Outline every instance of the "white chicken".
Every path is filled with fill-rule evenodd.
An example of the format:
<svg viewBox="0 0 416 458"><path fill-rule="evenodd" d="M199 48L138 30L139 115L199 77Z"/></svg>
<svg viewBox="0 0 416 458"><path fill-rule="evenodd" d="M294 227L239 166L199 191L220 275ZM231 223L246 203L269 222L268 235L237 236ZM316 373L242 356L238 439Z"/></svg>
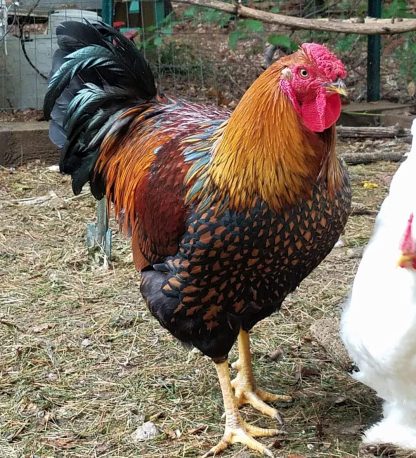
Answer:
<svg viewBox="0 0 416 458"><path fill-rule="evenodd" d="M392 180L389 193L383 204L377 217L373 235L365 251L353 284L352 292L342 314L341 327L341 336L350 355L360 370L352 374L354 378L374 389L383 400L383 419L364 432L363 443L368 444L390 443L405 449L416 450L416 217L416 194L413 187L416 176L416 119L412 126L413 143L408 157L401 165Z"/></svg>

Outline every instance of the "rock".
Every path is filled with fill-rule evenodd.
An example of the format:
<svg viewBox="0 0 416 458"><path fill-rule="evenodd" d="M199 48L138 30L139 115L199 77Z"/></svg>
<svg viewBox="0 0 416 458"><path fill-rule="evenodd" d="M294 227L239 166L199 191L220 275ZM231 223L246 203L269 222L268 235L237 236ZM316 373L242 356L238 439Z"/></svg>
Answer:
<svg viewBox="0 0 416 458"><path fill-rule="evenodd" d="M154 438L160 434L160 431L154 423L150 421L144 423L135 430L131 435L133 442L141 442L153 439Z"/></svg>
<svg viewBox="0 0 416 458"><path fill-rule="evenodd" d="M349 248L346 253L347 257L351 259L358 259L362 258L365 247L361 246L357 247Z"/></svg>
<svg viewBox="0 0 416 458"><path fill-rule="evenodd" d="M92 345L92 341L88 338L84 338L81 342L81 346L85 347L86 348Z"/></svg>
<svg viewBox="0 0 416 458"><path fill-rule="evenodd" d="M345 242L340 238L339 239L334 246L334 248L341 248L345 246Z"/></svg>

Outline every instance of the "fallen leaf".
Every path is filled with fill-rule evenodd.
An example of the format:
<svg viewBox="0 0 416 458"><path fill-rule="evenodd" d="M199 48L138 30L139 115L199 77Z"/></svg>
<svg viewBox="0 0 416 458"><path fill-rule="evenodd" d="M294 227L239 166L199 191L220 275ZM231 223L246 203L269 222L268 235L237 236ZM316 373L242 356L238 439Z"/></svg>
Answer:
<svg viewBox="0 0 416 458"><path fill-rule="evenodd" d="M276 449L280 449L282 448L284 444L282 440L278 439L277 439L273 442L272 447L272 448Z"/></svg>
<svg viewBox="0 0 416 458"><path fill-rule="evenodd" d="M110 445L106 443L100 443L102 444L98 444L95 448L95 452L98 454L103 454L109 450L110 449Z"/></svg>
<svg viewBox="0 0 416 458"><path fill-rule="evenodd" d="M318 376L320 375L320 371L318 368L314 367L308 367L300 365L298 365L296 369L295 375L295 379L296 383L307 377Z"/></svg>
<svg viewBox="0 0 416 458"><path fill-rule="evenodd" d="M314 367L302 367L301 373L302 377L320 376L320 371L318 368Z"/></svg>
<svg viewBox="0 0 416 458"><path fill-rule="evenodd" d="M283 356L284 352L283 351L279 346L278 348L269 353L268 356L272 361L276 361L280 360Z"/></svg>
<svg viewBox="0 0 416 458"><path fill-rule="evenodd" d="M68 449L73 448L77 445L76 442L76 438L72 437L61 437L63 438L58 437L56 438L46 438L41 442L46 442L49 446L61 449Z"/></svg>
<svg viewBox="0 0 416 458"><path fill-rule="evenodd" d="M172 440L177 438L175 431L174 431L171 429L167 428L163 428L163 432L171 439L172 439Z"/></svg>
<svg viewBox="0 0 416 458"><path fill-rule="evenodd" d="M42 425L46 425L51 421L55 419L55 415L53 412L47 411L46 411L41 418L40 422Z"/></svg>
<svg viewBox="0 0 416 458"><path fill-rule="evenodd" d="M44 205L50 200L58 197L56 193L53 191L48 191L50 192L46 195L39 196L33 197L20 199L16 200L16 203L20 205L36 206L37 205L43 206Z"/></svg>
<svg viewBox="0 0 416 458"><path fill-rule="evenodd" d="M343 395L339 396L334 400L334 405L344 405L348 399L348 397Z"/></svg>
<svg viewBox="0 0 416 458"><path fill-rule="evenodd" d="M33 333L40 333L45 331L53 327L51 324L47 323L44 323L33 327L32 330Z"/></svg>
<svg viewBox="0 0 416 458"><path fill-rule="evenodd" d="M366 189L375 189L379 187L378 184L370 181L363 181L362 184L363 188Z"/></svg>
<svg viewBox="0 0 416 458"><path fill-rule="evenodd" d="M343 428L339 431L341 435L356 435L360 434L363 429L363 425L359 424L354 424Z"/></svg>
<svg viewBox="0 0 416 458"><path fill-rule="evenodd" d="M394 445L386 443L388 444L374 444L376 445L371 444L367 445L368 444L363 444L360 448L360 452L363 452L367 454L371 454L378 457L391 457L393 458L397 456L397 449ZM411 455L405 455L410 457Z"/></svg>
<svg viewBox="0 0 416 458"><path fill-rule="evenodd" d="M204 431L207 427L206 425L201 425L201 426L194 428L191 429L186 432L191 435L195 435L200 433Z"/></svg>
<svg viewBox="0 0 416 458"><path fill-rule="evenodd" d="M156 413L151 415L149 418L149 421L153 421L152 422L164 416L164 412L160 411Z"/></svg>

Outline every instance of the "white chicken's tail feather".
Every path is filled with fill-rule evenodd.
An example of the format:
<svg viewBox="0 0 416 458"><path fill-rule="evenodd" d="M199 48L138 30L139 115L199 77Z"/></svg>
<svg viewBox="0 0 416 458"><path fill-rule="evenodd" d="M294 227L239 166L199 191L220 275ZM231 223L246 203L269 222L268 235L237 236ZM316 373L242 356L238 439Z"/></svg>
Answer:
<svg viewBox="0 0 416 458"><path fill-rule="evenodd" d="M411 147L409 152L405 154L405 159L393 177L390 187L388 200L394 199L394 205L398 208L406 207L406 211L410 210L408 205L409 201L414 202L412 195L409 191L409 184L413 181L416 170L416 118L412 121L411 133L413 137ZM388 212L392 212L391 217L394 215L394 211L392 210L390 205L385 205ZM409 213L403 217L408 218ZM380 213L383 212L383 205Z"/></svg>
<svg viewBox="0 0 416 458"><path fill-rule="evenodd" d="M416 412L402 405L398 402L391 403L385 402L383 406L383 410L384 418L366 431L363 438L363 443L368 444L372 444L389 443L404 449L412 450L416 449Z"/></svg>

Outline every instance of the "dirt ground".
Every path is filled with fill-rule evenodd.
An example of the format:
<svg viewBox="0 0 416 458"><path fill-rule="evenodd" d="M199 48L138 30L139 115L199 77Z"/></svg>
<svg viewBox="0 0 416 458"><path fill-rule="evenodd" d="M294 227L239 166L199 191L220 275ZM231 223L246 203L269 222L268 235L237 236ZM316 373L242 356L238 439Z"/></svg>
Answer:
<svg viewBox="0 0 416 458"><path fill-rule="evenodd" d="M151 316L140 297L137 274L133 267L128 240L119 235L114 224L113 260L110 268L102 268L85 247L86 224L95 218L95 204L88 191L74 198L69 179L37 162L14 170L0 169L0 456L9 458L34 457L196 457L218 441L223 431L222 402L213 364L206 358L181 346ZM354 381L310 336L309 326L321 317L338 316L359 262L359 252L370 236L376 212L398 164L381 162L370 166L352 166L350 170L354 191L354 204L361 204L370 214L351 216L343 240L344 246L335 249L314 273L286 300L280 313L261 322L252 333L255 372L260 386L293 396L292 404L280 406L286 422L286 435L264 440L277 457L358 457L361 430L380 416L380 405L373 392ZM407 151L410 146L399 142L341 143L340 151L385 149ZM153 439L137 443L131 435L146 421L154 422L160 433ZM273 427L272 421L247 408L242 408L244 417L257 425ZM239 445L224 453L224 457L247 457L252 456Z"/></svg>
<svg viewBox="0 0 416 458"><path fill-rule="evenodd" d="M129 241L120 235L113 220L113 259L109 269L101 266L85 246L86 224L95 219L95 202L87 191L74 198L69 180L39 162L13 170L0 168L0 458L100 457L123 458L194 458L206 451L220 439L223 431L222 400L213 364L207 358L185 348L168 334L148 312L139 292L139 279L132 262ZM375 216L398 164L381 162L373 165L350 167L355 203L365 210L350 217L343 242L284 303L281 312L259 323L252 332L255 372L259 385L277 393L291 394L293 403L279 405L286 422L286 435L262 440L280 458L350 458L368 456L360 451L360 434L365 427L380 417L381 407L373 392L353 380L344 368L311 338L310 326L321 318L339 316L341 305L347 295L360 260L360 254L370 235ZM264 36L244 41L232 52L228 46L228 33L234 23L221 27L194 23L177 26L173 37L152 61L157 66L159 87L170 94L203 101L209 100L232 109L249 84L263 69ZM394 50L403 44L398 36L383 39L382 95L385 99L402 102L415 99L408 91L408 80L400 70ZM341 55L349 70L348 84L352 101L365 100L365 40L357 38ZM339 144L340 152L409 150L409 145L396 141L365 142ZM0 121L23 121L41 118L39 110L0 111ZM152 422L159 432L155 438L138 442L134 433L146 421ZM242 408L244 418L256 425L274 427L273 422L249 408ZM246 458L253 455L237 444L221 456ZM328 38L296 32L292 37L298 42L315 40L328 43ZM283 30L266 26L265 33L287 33ZM338 36L332 36L330 46L334 49ZM395 456L410 456L397 451Z"/></svg>

